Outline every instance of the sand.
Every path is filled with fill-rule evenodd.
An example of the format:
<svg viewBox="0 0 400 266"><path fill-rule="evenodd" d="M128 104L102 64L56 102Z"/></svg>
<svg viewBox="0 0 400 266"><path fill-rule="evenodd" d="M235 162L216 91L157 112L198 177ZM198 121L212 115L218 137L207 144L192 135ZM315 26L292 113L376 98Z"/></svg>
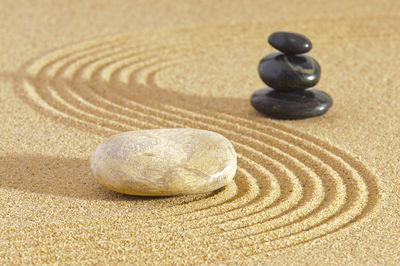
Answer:
<svg viewBox="0 0 400 266"><path fill-rule="evenodd" d="M58 263L63 264L249 264L400 264L400 182L399 178L400 124L400 59L400 6L399 1L292 1L286 4L278 1L66 1L4 1L0 3L1 20L0 91L0 264ZM151 198L121 195L107 190L96 183L90 172L89 159L92 151L106 137L122 131L169 127L191 127L216 131L231 140L238 154L238 171L233 184L216 192L192 196ZM299 31L310 37L314 45L310 55L317 59L322 68L322 76L317 88L327 92L334 98L334 106L325 116L297 121L281 121L268 119L254 111L249 103L251 93L264 86L257 74L257 65L262 56L274 50L266 44L268 35L277 30Z"/></svg>

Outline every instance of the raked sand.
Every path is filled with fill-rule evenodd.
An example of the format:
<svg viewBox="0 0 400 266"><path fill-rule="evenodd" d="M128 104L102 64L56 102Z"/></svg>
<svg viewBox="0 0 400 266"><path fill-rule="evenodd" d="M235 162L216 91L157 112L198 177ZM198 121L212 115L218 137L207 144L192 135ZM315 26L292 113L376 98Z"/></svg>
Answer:
<svg viewBox="0 0 400 266"><path fill-rule="evenodd" d="M396 264L400 263L400 159L400 75L400 1L294 1L287 3L272 1L123 1L47 1L4 1L0 3L1 22L0 87L0 263L11 264L31 263L92 264L248 264L326 264ZM216 131L231 140L238 155L238 171L232 184L213 193L175 197L136 197L114 193L98 185L91 174L89 161L92 151L105 138L124 130L189 127ZM322 66L321 82L315 87L333 96L334 106L324 116L299 121L282 121L265 118L252 109L248 99L254 91L264 86L257 74L258 61L273 50L267 43L268 34L281 30L302 32L312 40L314 47L310 53Z"/></svg>

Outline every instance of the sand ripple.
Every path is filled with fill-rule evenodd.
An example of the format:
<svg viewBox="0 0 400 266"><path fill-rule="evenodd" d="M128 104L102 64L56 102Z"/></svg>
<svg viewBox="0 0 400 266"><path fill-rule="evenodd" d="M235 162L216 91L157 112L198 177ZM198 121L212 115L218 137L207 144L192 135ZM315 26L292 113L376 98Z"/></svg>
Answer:
<svg viewBox="0 0 400 266"><path fill-rule="evenodd" d="M222 134L232 141L238 154L239 169L234 184L218 192L170 206L167 216L161 207L138 217L129 226L141 225L138 234L150 234L158 236L150 242L162 248L168 248L169 252L185 247L189 254L203 256L205 251L196 247L205 242L209 249L233 256L238 253L250 255L287 247L313 240L346 227L360 220L373 210L378 198L377 187L374 176L356 159L333 145L312 136L287 127L282 123L266 119L261 123L224 110L211 110L210 105L215 99L170 90L159 85L158 74L167 69L195 65L209 49L227 49L234 46L251 46L248 36L241 36L243 24L192 30L188 29L165 31L152 39L150 33L120 35L87 42L52 52L32 62L26 69L22 90L18 92L25 101L36 110L65 124L82 127L95 133L104 136L127 130L170 127L191 127L211 130ZM259 35L264 29L254 24L249 34ZM138 240L140 245L149 246L148 242ZM230 38L217 36L236 36ZM217 43L209 41L219 39Z"/></svg>

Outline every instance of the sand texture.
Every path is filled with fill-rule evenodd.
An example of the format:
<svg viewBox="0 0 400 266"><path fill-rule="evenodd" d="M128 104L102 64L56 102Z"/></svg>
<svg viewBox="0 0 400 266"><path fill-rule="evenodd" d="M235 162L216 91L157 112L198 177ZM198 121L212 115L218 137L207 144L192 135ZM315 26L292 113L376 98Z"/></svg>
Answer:
<svg viewBox="0 0 400 266"><path fill-rule="evenodd" d="M290 1L196 1L17 1L5 0L0 3L1 22L0 91L0 264L41 264L45 263L76 264L266 264L400 264L400 162L399 158L400 144L400 2L396 0L382 1ZM96 146L109 136L125 130L190 127L218 132L231 141L238 156L238 168L233 184L211 193L174 197L138 197L119 194L103 188L92 178L89 159ZM282 121L265 118L250 107L250 94L264 86L257 74L258 61L266 54L275 50L267 44L268 34L281 30L302 32L313 41L311 54L321 64L322 76L317 88L329 93L334 101L333 107L323 116L305 120Z"/></svg>

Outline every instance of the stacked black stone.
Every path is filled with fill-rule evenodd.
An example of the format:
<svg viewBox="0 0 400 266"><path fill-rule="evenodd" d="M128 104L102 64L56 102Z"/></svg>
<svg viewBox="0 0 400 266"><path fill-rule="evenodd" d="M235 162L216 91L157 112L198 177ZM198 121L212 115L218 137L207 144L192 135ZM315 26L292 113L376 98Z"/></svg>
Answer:
<svg viewBox="0 0 400 266"><path fill-rule="evenodd" d="M251 98L251 105L258 111L270 117L280 119L299 119L322 115L332 106L332 100L330 96L324 92L313 88L319 81L321 70L317 61L308 55L299 55L310 51L312 47L311 41L303 35L297 33L285 32L275 32L269 36L268 43L281 52L273 53L266 56L260 61L258 70L261 78L269 87L256 91Z"/></svg>

